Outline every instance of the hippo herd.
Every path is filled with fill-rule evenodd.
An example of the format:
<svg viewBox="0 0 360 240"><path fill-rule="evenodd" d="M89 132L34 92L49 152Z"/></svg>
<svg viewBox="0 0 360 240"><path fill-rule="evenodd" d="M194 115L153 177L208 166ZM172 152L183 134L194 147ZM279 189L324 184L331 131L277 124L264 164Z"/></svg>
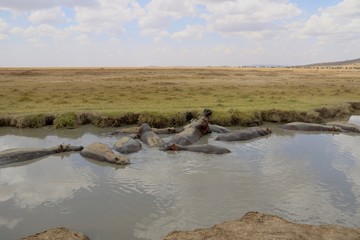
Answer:
<svg viewBox="0 0 360 240"><path fill-rule="evenodd" d="M142 123L136 129L136 133L130 134L119 139L112 148L105 144L97 142L84 147L81 146L61 145L55 147L44 149L16 148L7 150L0 152L0 165L4 165L26 161L54 154L65 152L80 151L80 155L86 158L98 161L119 165L125 165L130 163L129 159L125 154L135 153L142 149L142 143L150 147L156 147L163 151L188 151L209 154L220 154L231 153L228 149L220 146L205 144L196 144L203 136L212 132L220 133L213 139L216 141L243 141L269 135L273 132L267 128L255 127L247 129L233 131L227 128L209 123L209 119L213 112L205 108L200 118L190 123L182 128L175 128L153 129L146 123ZM281 129L293 131L345 132L360 133L360 126L342 122L332 122L325 124L321 124L297 122L281 125ZM157 134L174 134L167 143ZM115 131L112 135L119 133L121 131ZM116 154L113 149L117 152Z"/></svg>

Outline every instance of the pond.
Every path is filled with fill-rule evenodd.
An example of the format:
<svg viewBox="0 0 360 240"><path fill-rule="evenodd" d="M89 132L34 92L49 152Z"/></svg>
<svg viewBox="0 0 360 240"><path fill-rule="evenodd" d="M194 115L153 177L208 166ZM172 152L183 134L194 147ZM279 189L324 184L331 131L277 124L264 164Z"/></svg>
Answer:
<svg viewBox="0 0 360 240"><path fill-rule="evenodd" d="M338 224L353 227L360 227L360 150L359 145L360 135L352 134L344 134L292 132L280 129L278 125L268 125L273 131L272 135L250 141L226 143L214 141L215 132L200 141L228 147L232 152L225 155L211 155L189 152L162 152L155 148L144 147L141 152L129 155L132 164L125 167L116 167L87 160L76 153L50 156L21 164L8 166L0 168L0 239L16 239L51 228L63 226L87 234L92 240L133 239L160 239L173 230L192 230L196 228L208 227L221 222L241 218L247 211L258 211L278 215L294 222L313 224ZM63 143L84 146L99 141L112 146L121 136L109 135L115 129L101 129L87 126L76 129L63 130L0 128L0 151L17 147L49 147ZM348 121L360 125L360 116L353 116ZM167 139L171 136L162 136Z"/></svg>

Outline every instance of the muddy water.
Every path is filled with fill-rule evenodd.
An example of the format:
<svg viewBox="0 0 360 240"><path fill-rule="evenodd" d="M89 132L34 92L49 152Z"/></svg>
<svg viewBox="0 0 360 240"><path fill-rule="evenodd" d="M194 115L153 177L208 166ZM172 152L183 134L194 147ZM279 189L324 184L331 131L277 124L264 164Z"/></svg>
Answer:
<svg viewBox="0 0 360 240"><path fill-rule="evenodd" d="M297 222L306 223L326 223L360 227L360 135L291 132L279 129L278 125L270 125L274 132L271 136L251 141L232 143L214 142L215 133L201 141L225 146L231 150L230 154L220 156L186 152L167 153L145 147L141 152L129 155L132 164L123 168L115 167L86 160L77 153L52 156L25 163L0 168L0 239L15 239L54 227L64 226L85 233L94 240L130 239L159 239L172 230L205 227L228 220L238 219L247 211L260 211L278 215ZM99 129L86 126L78 129L57 131L40 129L29 130L8 128L0 128L0 150L17 147L48 147L63 143L85 146L97 141L112 145L120 136L108 135L114 129ZM360 125L360 117L352 117L349 121Z"/></svg>

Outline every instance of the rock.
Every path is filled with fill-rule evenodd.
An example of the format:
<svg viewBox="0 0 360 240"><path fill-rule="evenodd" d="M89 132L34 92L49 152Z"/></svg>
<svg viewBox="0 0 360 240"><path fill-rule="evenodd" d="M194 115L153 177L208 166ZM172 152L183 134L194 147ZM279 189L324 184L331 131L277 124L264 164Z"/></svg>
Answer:
<svg viewBox="0 0 360 240"><path fill-rule="evenodd" d="M316 225L298 224L290 222L282 218L276 216L255 212L249 212L240 219L238 220L225 222L206 229L197 229L193 231L175 231L168 234L164 239L165 240L225 240L273 240L277 239L286 240L317 240L321 239L328 240L338 240L342 239L351 240L360 240L360 229L356 229L333 225Z"/></svg>
<svg viewBox="0 0 360 240"><path fill-rule="evenodd" d="M39 233L34 234L34 235L23 238L20 239L22 240L89 240L89 237L83 234L84 233L75 232L66 228L61 227L59 228L49 229L49 230Z"/></svg>

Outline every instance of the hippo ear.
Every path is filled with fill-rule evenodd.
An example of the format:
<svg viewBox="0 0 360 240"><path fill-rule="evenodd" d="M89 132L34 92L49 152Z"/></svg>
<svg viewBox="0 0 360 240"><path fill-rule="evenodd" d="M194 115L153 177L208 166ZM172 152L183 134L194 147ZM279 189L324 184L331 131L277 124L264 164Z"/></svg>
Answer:
<svg viewBox="0 0 360 240"><path fill-rule="evenodd" d="M61 144L59 145L60 149L60 152L63 152L64 147L63 144Z"/></svg>

